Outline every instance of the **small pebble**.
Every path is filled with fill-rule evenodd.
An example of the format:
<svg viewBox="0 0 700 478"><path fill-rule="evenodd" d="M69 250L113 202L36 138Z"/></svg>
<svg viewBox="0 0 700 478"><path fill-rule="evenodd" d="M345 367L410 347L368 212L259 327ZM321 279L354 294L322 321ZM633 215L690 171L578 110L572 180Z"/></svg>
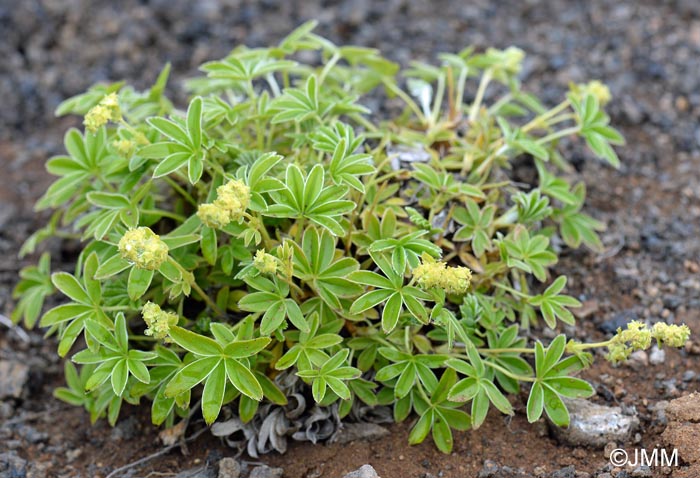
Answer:
<svg viewBox="0 0 700 478"><path fill-rule="evenodd" d="M655 346L653 346L649 355L649 362L653 365L660 365L664 363L666 359L666 355L664 350L660 349Z"/></svg>

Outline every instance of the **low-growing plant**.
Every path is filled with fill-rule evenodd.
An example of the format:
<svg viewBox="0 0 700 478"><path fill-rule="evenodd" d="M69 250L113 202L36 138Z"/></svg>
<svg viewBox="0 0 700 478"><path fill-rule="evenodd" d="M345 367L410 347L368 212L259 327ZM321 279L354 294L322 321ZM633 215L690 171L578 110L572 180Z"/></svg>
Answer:
<svg viewBox="0 0 700 478"><path fill-rule="evenodd" d="M603 110L611 95L599 81L572 86L562 102L550 108L522 89L518 78L524 53L516 48L439 55L440 66L416 63L404 71L371 48L337 46L315 34L309 22L271 48L237 48L226 58L201 65L206 76L187 83L194 96L182 112L163 95L170 68L166 67L150 90L141 93L122 83L97 86L60 104L56 114L84 114L85 133L72 128L65 136L66 154L49 159L46 169L58 178L37 203L37 210L54 209L48 225L30 237L20 253L33 253L41 241L54 236L81 240L82 247L74 273L51 272L48 255L22 272L13 319L32 327L40 317L44 298L58 292L69 300L43 314L39 323L58 339L58 355L70 357L65 370L68 387L56 390L57 398L87 408L93 421L105 415L114 425L123 402L151 401L153 424L170 426L199 402L204 419L211 425L225 404L236 404L242 421L252 420L262 399L282 406L288 401L275 379L283 370L298 376L315 402L325 407L335 403L342 418L356 402L392 406L396 422L418 415L408 440L414 445L430 435L441 451L452 450L452 430L478 429L492 406L506 415L514 412L507 396L528 388L527 417L532 423L544 413L558 426L570 421L563 397L588 397L595 391L575 374L590 364L589 348L608 347L611 361L624 360L632 350L648 348L653 340L680 347L688 337L687 327L633 323L607 342L583 344L559 335L547 344L527 339L534 326L575 325L571 309L581 303L563 292L568 278L549 274L562 248L584 246L600 251L603 224L582 211L586 192L583 182L572 183L569 163L560 151L560 140L579 137L595 155L617 168L619 159L611 146L624 143ZM515 162L533 171L529 182L514 175Z"/></svg>

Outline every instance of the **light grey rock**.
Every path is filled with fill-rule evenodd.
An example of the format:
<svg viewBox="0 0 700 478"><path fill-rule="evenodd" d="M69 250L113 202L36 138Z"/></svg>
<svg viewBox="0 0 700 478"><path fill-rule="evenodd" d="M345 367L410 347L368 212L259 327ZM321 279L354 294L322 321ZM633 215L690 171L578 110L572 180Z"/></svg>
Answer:
<svg viewBox="0 0 700 478"><path fill-rule="evenodd" d="M655 346L653 346L649 355L649 362L653 365L660 365L664 363L666 359L666 355L664 350L660 349Z"/></svg>
<svg viewBox="0 0 700 478"><path fill-rule="evenodd" d="M588 446L603 449L608 442L623 442L629 439L631 434L639 425L639 419L635 416L624 415L620 407L611 407L595 404L583 399L563 399L570 414L570 424L568 428L561 428L551 424L552 431L559 441L574 446Z"/></svg>
<svg viewBox="0 0 700 478"><path fill-rule="evenodd" d="M369 464L365 464L358 469L345 475L343 478L380 478L375 469Z"/></svg>
<svg viewBox="0 0 700 478"><path fill-rule="evenodd" d="M215 470L209 466L205 465L202 466L184 470L179 472L174 478L215 478L216 474Z"/></svg>
<svg viewBox="0 0 700 478"><path fill-rule="evenodd" d="M0 360L0 399L13 398L20 398L24 387L28 379L29 367L22 363L14 361L4 360Z"/></svg>
<svg viewBox="0 0 700 478"><path fill-rule="evenodd" d="M281 478L284 472L282 468L274 468L263 465L254 468L250 473L249 478Z"/></svg>
<svg viewBox="0 0 700 478"><path fill-rule="evenodd" d="M237 460L231 457L227 457L220 460L218 466L218 478L239 478L241 473L241 467Z"/></svg>
<svg viewBox="0 0 700 478"><path fill-rule="evenodd" d="M13 451L12 452L0 453L0 478L25 478L27 473L27 461L21 458Z"/></svg>

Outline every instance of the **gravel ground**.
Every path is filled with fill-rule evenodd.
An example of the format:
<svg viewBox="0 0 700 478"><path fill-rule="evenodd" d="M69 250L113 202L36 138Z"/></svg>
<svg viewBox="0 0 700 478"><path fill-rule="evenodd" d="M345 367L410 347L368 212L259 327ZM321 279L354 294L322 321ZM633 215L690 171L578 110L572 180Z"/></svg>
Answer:
<svg viewBox="0 0 700 478"><path fill-rule="evenodd" d="M183 104L182 80L195 74L199 63L222 57L236 45L262 46L275 42L300 23L313 17L320 21L319 32L335 42L377 47L395 61L429 60L435 52L459 50L467 45L504 47L515 44L529 53L522 76L526 87L554 105L571 82L597 78L608 84L615 98L610 106L612 121L625 135L629 144L619 151L624 165L618 173L588 161L580 148L570 149L589 187L588 211L610 226L603 238L609 252L597 257L585 252L568 253L558 268L572 277L570 288L584 299L592 312L584 317L578 335L600 337L635 317L689 323L696 336L695 343L684 352L638 358L642 368L597 366L588 378L597 384L600 401L637 407L643 426L640 439L651 447L663 429L655 405L698 388L697 378L688 374L699 370L700 298L700 123L700 3L696 0L636 1L430 1L245 1L125 0L121 2L77 0L0 0L0 95L5 105L0 111L0 163L7 184L0 189L0 313L9 315L12 305L8 295L21 264L15 257L19 244L37 224L30 205L48 184L42 161L62 150L62 130L79 123L79 118L55 119L51 113L61 100L82 91L94 82L124 79L141 88L149 86L166 60L174 64L169 94ZM529 450L541 450L541 463L551 462L542 476L625 476L605 468L602 453L572 450L524 426L525 442L515 445L499 433L500 421L494 420L483 436L494 436L495 445L484 446L473 437L459 438L463 462L432 455L427 447L404 448L405 430L397 427L397 445L357 446L336 459L326 447L320 452L294 448L295 456L272 459L291 476L307 476L316 465L331 477L330 470L354 469L373 458L381 476L461 476L471 470L475 476L536 476L535 460L500 453L504 448L522 446ZM63 457L29 461L26 471L38 476L93 476L99 461L114 467L120 464L108 458L109 443L120 443L104 425L71 437L43 436L52 430L51 420L40 420L36 427L0 425L0 442L7 439L24 460L29 451ZM55 386L60 367L39 335L31 334L31 344L0 328L0 359L21 359L30 365L23 393L9 401L0 402L0 420L61 406L39 400ZM72 252L62 244L49 244L56 264L71 260ZM700 477L697 467L673 471L673 476ZM79 425L85 417L72 411L66 422ZM172 460L172 469L187 468L184 461ZM3 454L0 446L0 477L4 477ZM391 453L408 457L404 462L389 457ZM416 456L425 457L430 466L421 465ZM525 473L507 475L503 467ZM127 456L137 458L143 453L135 449ZM573 456L571 464L556 455Z"/></svg>

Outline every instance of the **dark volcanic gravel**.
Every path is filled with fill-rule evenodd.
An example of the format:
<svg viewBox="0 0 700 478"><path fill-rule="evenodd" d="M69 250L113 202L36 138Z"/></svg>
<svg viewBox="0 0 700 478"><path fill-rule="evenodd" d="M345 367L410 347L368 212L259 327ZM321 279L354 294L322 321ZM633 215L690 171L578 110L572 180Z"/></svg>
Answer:
<svg viewBox="0 0 700 478"><path fill-rule="evenodd" d="M235 45L263 46L276 42L293 28L311 17L320 21L318 32L335 42L377 47L395 61L431 60L435 52L459 50L470 44L478 48L518 46L528 54L522 77L525 87L555 105L571 82L599 79L608 84L614 97L609 109L613 124L624 133L629 145L619 150L624 167L618 172L591 161L580 146L571 147L572 157L588 187L587 211L609 225L603 238L609 252L597 257L583 251L566 253L557 270L570 275L569 290L595 306L576 334L599 339L633 318L689 323L696 337L688 352L665 354L675 368L651 367L638 376L618 369L597 369L588 378L595 381L603 401L623 402L630 406L671 398L698 387L698 380L687 371L698 370L700 322L700 121L700 0L474 1L357 0L353 1L123 0L0 0L0 165L5 183L0 189L0 313L9 316L12 306L8 296L20 265L15 255L23 239L38 225L30 206L47 185L42 161L61 151L63 130L80 122L79 118L55 119L52 112L60 101L99 81L126 80L140 88L148 87L167 60L174 65L168 92L181 106L186 98L180 82L194 75L199 63L225 56ZM7 454L0 445L0 477L7 470L49 477L54 471L77 477L69 462L86 473L90 460L77 453L87 440L99 449L111 432L104 427L85 432L73 441L43 434L50 421L42 419L32 427L0 425L0 442L13 444ZM30 345L0 325L0 360L18 359L30 365L29 381L20 400L0 403L0 420L33 412L63 406L55 402L45 404L61 368L38 334L32 333ZM477 476L487 458L500 470L525 466L510 455L471 456L473 447L461 444L474 467L459 471L459 476ZM572 476L609 476L600 453L594 466L584 453L569 463L561 459L546 470L569 474L566 464L591 473ZM303 476L312 463L299 464L292 458L275 463L286 468L287 476ZM55 268L75 255L62 244L51 243ZM643 438L663 431L655 427L651 411L642 410ZM29 448L63 458L25 462ZM386 461L381 475L408 465ZM416 459L415 477L425 471ZM441 463L441 455L430 455L432 463ZM128 456L141 457L138 449Z"/></svg>

